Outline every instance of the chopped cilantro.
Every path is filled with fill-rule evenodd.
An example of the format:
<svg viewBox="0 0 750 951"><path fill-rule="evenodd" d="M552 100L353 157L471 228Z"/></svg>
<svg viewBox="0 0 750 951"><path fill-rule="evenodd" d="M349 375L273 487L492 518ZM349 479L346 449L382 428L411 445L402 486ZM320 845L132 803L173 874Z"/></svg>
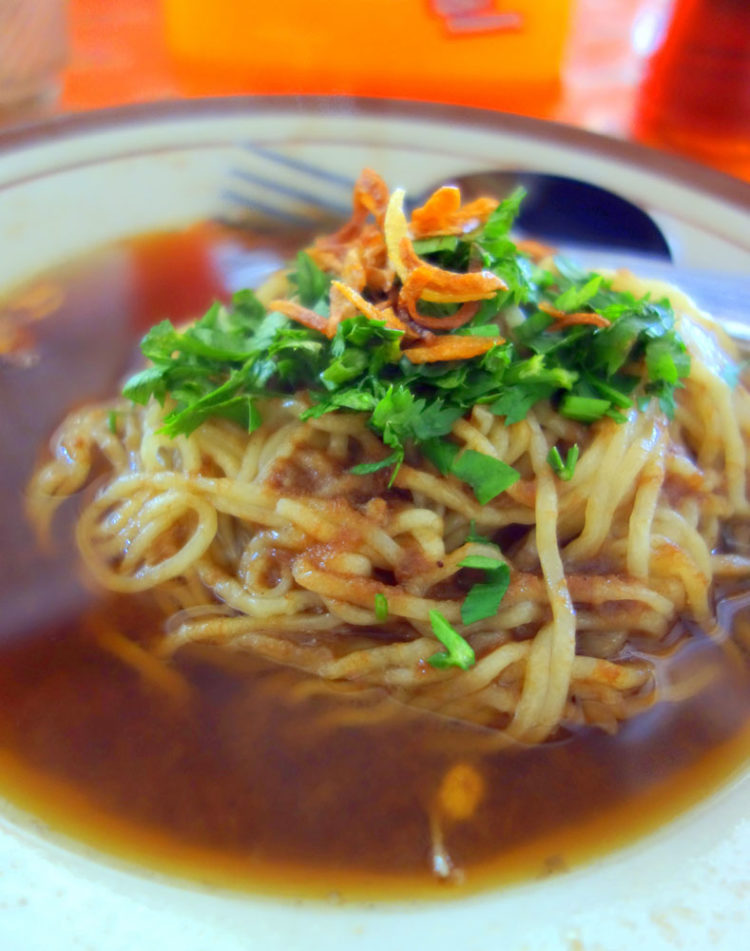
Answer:
<svg viewBox="0 0 750 951"><path fill-rule="evenodd" d="M508 588L510 580L510 570L507 564L503 564L494 570L486 573L486 581L475 584L470 590L461 606L461 616L464 624L469 624L495 616L502 600Z"/></svg>
<svg viewBox="0 0 750 951"><path fill-rule="evenodd" d="M452 465L459 451L459 446L444 439L433 438L424 442L421 447L423 453L436 467L442 475L447 475L451 470Z"/></svg>
<svg viewBox="0 0 750 951"><path fill-rule="evenodd" d="M569 284L563 292L557 296L553 303L555 307L566 312L580 311L594 296L600 288L604 278L600 274L595 274L581 284L573 283Z"/></svg>
<svg viewBox="0 0 750 951"><path fill-rule="evenodd" d="M423 443L421 447L423 453L438 469L442 475L453 474L471 486L479 502L484 505L516 482L520 476L517 470L502 461L474 450L465 450L459 454L459 446L444 439L433 438Z"/></svg>
<svg viewBox="0 0 750 951"><path fill-rule="evenodd" d="M150 366L136 373L127 381L123 389L123 395L132 401L140 405L145 405L153 395L162 404L166 395L165 369L155 366Z"/></svg>
<svg viewBox="0 0 750 951"><path fill-rule="evenodd" d="M507 240L511 228L520 210L521 203L526 195L526 190L519 186L507 197L499 203L486 222L479 240L484 248L490 252L496 242L501 242Z"/></svg>
<svg viewBox="0 0 750 951"><path fill-rule="evenodd" d="M417 254L422 255L426 255L433 254L440 251L447 251L452 252L456 250L459 242L458 237L453 235L442 235L414 241L414 248Z"/></svg>
<svg viewBox="0 0 750 951"><path fill-rule="evenodd" d="M563 481L569 481L573 476L579 456L579 448L577 442L569 448L564 462L557 446L553 446L549 451L547 459L550 466Z"/></svg>
<svg viewBox="0 0 750 951"><path fill-rule="evenodd" d="M333 360L325 370L321 373L320 378L326 388L332 390L338 389L343 384L360 375L369 362L367 353L363 350L353 349L344 350L342 355Z"/></svg>
<svg viewBox="0 0 750 951"><path fill-rule="evenodd" d="M496 415L505 417L507 425L511 425L524 419L533 405L542 400L549 398L554 392L554 386L549 384L531 383L526 383L507 388L490 406L491 411Z"/></svg>
<svg viewBox="0 0 750 951"><path fill-rule="evenodd" d="M427 255L434 264L458 272L483 268L501 277L509 287L480 302L475 315L455 334L506 339L484 354L467 360L414 364L404 356L404 332L361 314L341 321L332 339L267 308L251 290L238 292L229 305L214 304L201 319L181 331L165 320L151 328L141 343L150 365L129 379L123 393L138 404L170 398L171 407L164 417L163 430L167 435L189 434L210 417L224 417L251 431L260 425L264 399L305 390L311 405L301 416L303 420L332 412L361 412L387 449L383 459L355 466L352 472L366 474L390 467L392 482L406 455L418 449L444 474L452 474L469 484L482 505L490 501L519 478L514 469L491 457L456 446L448 437L455 422L481 403L510 425L521 421L538 402L550 400L563 416L588 424L606 416L621 422L625 411L656 398L665 413L673 415L675 391L690 371L689 354L675 330L670 302L613 290L608 279L559 259L554 271L539 267L518 251L509 234L524 195L521 188L500 203L483 226L463 235L433 235L415 242L416 254ZM331 277L303 250L293 262L288 276L294 299L324 319L329 315ZM542 302L570 313L590 310L609 320L609 326L578 325L556 330L553 318L538 308ZM419 302L424 313L453 314L460 305Z"/></svg>
<svg viewBox="0 0 750 951"><path fill-rule="evenodd" d="M383 445L382 458L357 464L350 471L361 476L389 469L392 484L404 460L420 453L444 476L454 476L469 485L481 505L487 504L519 480L519 472L499 459L461 446L450 437L454 423L480 404L510 425L521 422L535 405L547 400L561 415L588 425L606 416L619 423L654 399L669 417L675 412L675 393L691 370L689 354L677 333L670 302L613 290L610 280L560 258L552 269L542 268L518 250L509 234L525 193L519 188L497 206L483 225L460 235L431 235L414 242L414 251L435 267L458 273L485 270L501 278L507 287L478 302L469 320L451 332L464 337L496 338L497 343L476 357L423 363L408 359L408 348L416 345L405 324L387 320L386 311L400 318L397 281L387 294L365 287L366 311L340 321L331 337L315 329L329 319L331 277L303 250L289 266L292 303L308 312L298 324L277 310L268 309L251 290L239 291L228 305L216 303L194 324L179 330L166 320L153 326L141 341L142 353L151 363L128 380L123 393L137 404L170 401L161 430L171 436L191 433L207 419L222 416L251 432L262 423L264 400L304 391L309 403L302 420L334 412L360 412ZM468 556L458 567L483 573L483 580L472 585L460 609L464 625L494 617L510 583L510 570L499 556ZM428 659L434 667L468 667L475 662L472 648L438 612L430 612L431 628L446 650ZM548 463L562 480L573 478L580 450L575 443L563 457L556 446L549 451ZM463 304L420 300L420 313L437 318L453 316ZM595 313L605 320L560 323L553 315L557 310L567 314ZM383 593L374 596L376 620L386 621L389 606ZM467 540L491 544L472 525ZM474 352L474 341L462 340L462 352ZM117 430L117 415L107 417L111 431Z"/></svg>
<svg viewBox="0 0 750 951"><path fill-rule="evenodd" d="M680 378L686 376L689 372L690 367L689 356L681 342L674 331L670 330L662 336L649 341L645 349L646 366L650 380L655 381L662 381L673 386L677 384Z"/></svg>
<svg viewBox="0 0 750 951"><path fill-rule="evenodd" d="M568 418L586 423L595 421L603 416L611 408L611 402L605 399L568 394L560 402L560 413Z"/></svg>
<svg viewBox="0 0 750 951"><path fill-rule="evenodd" d="M353 466L350 471L354 474L361 475L371 474L386 468L389 468L395 465L400 465L403 459L403 453L396 450L383 459L369 463L364 463Z"/></svg>
<svg viewBox="0 0 750 951"><path fill-rule="evenodd" d="M466 542L475 542L491 545L495 544L488 537L478 534L476 528L476 522L472 519L470 522L469 531L466 538Z"/></svg>
<svg viewBox="0 0 750 951"><path fill-rule="evenodd" d="M386 621L389 611L387 598L383 593L377 592L374 597L374 612L377 620L382 623Z"/></svg>
<svg viewBox="0 0 750 951"><path fill-rule="evenodd" d="M303 305L313 307L327 295L331 280L330 276L320 269L306 252L300 251L296 259L296 269L290 274L289 279L292 284L296 285L298 296Z"/></svg>
<svg viewBox="0 0 750 951"><path fill-rule="evenodd" d="M502 461L473 450L466 450L455 458L451 466L451 472L471 486L478 501L483 505L490 501L515 483L520 477L518 471Z"/></svg>
<svg viewBox="0 0 750 951"><path fill-rule="evenodd" d="M475 662L475 655L471 646L438 611L430 610L429 617L433 632L438 640L442 643L446 650L433 655L427 660L431 665L439 669L446 669L452 667L458 667L465 670L472 666Z"/></svg>
<svg viewBox="0 0 750 951"><path fill-rule="evenodd" d="M463 567L480 569L493 571L497 569L499 565L505 564L500 558L494 558L482 555L469 555L459 562L459 567Z"/></svg>
<svg viewBox="0 0 750 951"><path fill-rule="evenodd" d="M485 572L485 580L472 586L461 607L461 616L464 624L469 624L492 617L497 613L500 604L508 588L510 580L510 570L508 565L499 558L476 555L465 557L459 564L460 567L480 569Z"/></svg>

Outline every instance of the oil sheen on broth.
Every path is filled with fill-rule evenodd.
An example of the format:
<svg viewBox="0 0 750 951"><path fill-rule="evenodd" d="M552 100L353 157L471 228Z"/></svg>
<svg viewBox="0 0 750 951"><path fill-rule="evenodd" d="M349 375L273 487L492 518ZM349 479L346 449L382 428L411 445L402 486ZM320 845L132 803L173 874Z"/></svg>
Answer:
<svg viewBox="0 0 750 951"><path fill-rule="evenodd" d="M56 528L52 555L35 547L19 499L39 453L63 409L113 391L136 359L135 343L146 326L165 315L177 320L202 312L214 296L259 280L300 244L300 236L252 239L205 227L114 246L47 276L8 297L0 311L1 331L16 341L0 365L0 438L3 448L3 536L0 633L0 794L66 835L138 864L203 882L298 894L380 897L450 893L554 873L639 837L705 796L742 764L750 752L750 686L744 660L725 653L697 631L686 650L674 651L685 631L678 625L657 666L662 683L709 682L684 702L661 703L623 726L615 737L588 729L533 748L497 751L487 731L407 709L384 721L337 727L337 712L359 701L341 690L308 694L301 674L246 655L228 654L207 646L184 649L172 661L177 675L158 686L106 647L111 632L145 643L165 622L148 599L97 594L82 578L69 540L76 502L66 505ZM441 807L446 780L463 770L480 779L482 794L465 814ZM750 628L750 608L740 604L733 622ZM61 293L63 303L46 316L40 303Z"/></svg>

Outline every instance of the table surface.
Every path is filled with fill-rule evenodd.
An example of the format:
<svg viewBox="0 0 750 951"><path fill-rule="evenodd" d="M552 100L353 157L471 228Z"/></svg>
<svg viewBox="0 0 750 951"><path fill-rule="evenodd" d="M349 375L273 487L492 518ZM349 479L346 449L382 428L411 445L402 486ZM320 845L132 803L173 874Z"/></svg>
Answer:
<svg viewBox="0 0 750 951"><path fill-rule="evenodd" d="M199 96L245 94L260 91L239 80L220 77L205 69L196 72L173 59L167 45L161 0L69 0L69 57L56 97L22 110L0 113L0 126L60 112L88 110L123 104ZM535 108L520 103L516 111L551 119L614 136L635 139L638 135L634 117L637 107L639 82L645 60L634 51L648 45L645 33L655 35L668 14L672 0L576 0L560 97Z"/></svg>
<svg viewBox="0 0 750 951"><path fill-rule="evenodd" d="M64 73L61 94L56 108L75 111L128 103L188 96L236 93L252 93L252 89L203 73L191 75L189 69L177 69L167 48L160 0L129 0L125 3L96 0L70 0L70 62ZM632 58L628 62L627 38L635 11L643 6L643 0L608 0L606 21L599 0L579 0L578 20L586 24L586 36L581 37L576 55L586 58L588 82L572 75L563 87L558 101L536 112L540 116L627 138L636 90ZM596 32L596 18L607 27ZM654 0L656 7L663 7L665 3Z"/></svg>

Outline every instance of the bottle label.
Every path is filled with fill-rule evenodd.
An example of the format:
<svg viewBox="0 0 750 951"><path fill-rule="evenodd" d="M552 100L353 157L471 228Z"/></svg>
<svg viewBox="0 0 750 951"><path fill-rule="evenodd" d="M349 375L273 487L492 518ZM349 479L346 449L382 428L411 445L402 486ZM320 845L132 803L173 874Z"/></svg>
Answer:
<svg viewBox="0 0 750 951"><path fill-rule="evenodd" d="M430 0L431 13L442 20L448 32L452 34L481 34L510 31L515 32L521 30L524 25L524 18L521 13L513 10L500 10L497 3L492 0Z"/></svg>

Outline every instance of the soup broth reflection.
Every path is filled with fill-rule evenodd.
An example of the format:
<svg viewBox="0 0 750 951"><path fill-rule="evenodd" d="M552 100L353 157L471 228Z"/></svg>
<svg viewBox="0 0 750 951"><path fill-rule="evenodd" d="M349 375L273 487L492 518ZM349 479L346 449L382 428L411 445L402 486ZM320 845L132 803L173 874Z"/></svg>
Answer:
<svg viewBox="0 0 750 951"><path fill-rule="evenodd" d="M136 360L135 342L146 326L163 317L186 319L238 286L249 269L261 273L283 261L300 237L254 240L208 227L121 244L43 278L60 292L60 309L32 320L17 303L25 291L10 296L1 317L18 337L0 370L0 432L4 458L2 612L0 619L0 791L68 835L148 867L225 885L313 894L378 895L445 894L444 879L467 889L555 872L633 840L705 796L742 763L750 749L750 695L744 658L695 631L689 651L666 648L656 674L670 699L623 726L617 736L583 730L539 747L499 750L491 732L396 706L388 719L370 715L382 697L324 688L310 692L301 673L244 655L195 646L176 654L172 679L160 684L140 674L110 648L121 636L144 642L166 622L147 598L105 598L83 580L69 540L77 503L65 505L49 553L34 544L20 504L24 486L62 408L112 392ZM468 764L481 778L484 794L469 817L441 820L436 847L435 804L444 777L458 764ZM748 606L743 601L723 613L740 629L750 626Z"/></svg>

